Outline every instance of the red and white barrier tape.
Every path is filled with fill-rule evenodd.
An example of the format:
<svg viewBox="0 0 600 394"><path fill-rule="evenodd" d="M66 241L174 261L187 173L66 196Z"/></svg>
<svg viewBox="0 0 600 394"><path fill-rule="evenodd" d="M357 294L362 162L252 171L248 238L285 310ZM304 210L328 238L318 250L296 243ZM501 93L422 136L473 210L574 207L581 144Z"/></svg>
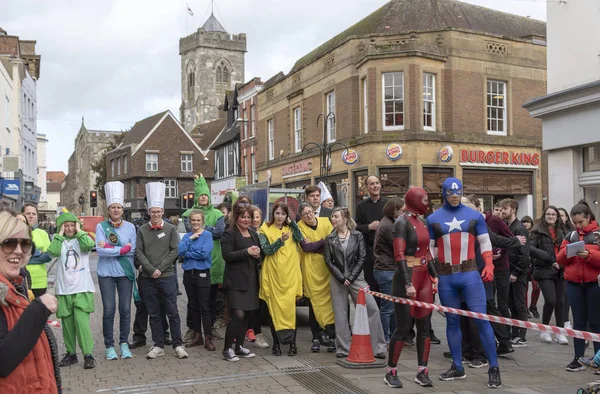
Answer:
<svg viewBox="0 0 600 394"><path fill-rule="evenodd" d="M61 321L55 320L47 320L47 324L51 326L52 327L59 328L61 327L60 322Z"/></svg>
<svg viewBox="0 0 600 394"><path fill-rule="evenodd" d="M383 293L371 291L368 287L363 289L366 293L392 302L424 308L479 319L501 324L536 330L542 332L546 332L557 335L560 334L571 337L600 342L600 336L599 334L547 325L496 316L447 307L420 301L391 296Z"/></svg>

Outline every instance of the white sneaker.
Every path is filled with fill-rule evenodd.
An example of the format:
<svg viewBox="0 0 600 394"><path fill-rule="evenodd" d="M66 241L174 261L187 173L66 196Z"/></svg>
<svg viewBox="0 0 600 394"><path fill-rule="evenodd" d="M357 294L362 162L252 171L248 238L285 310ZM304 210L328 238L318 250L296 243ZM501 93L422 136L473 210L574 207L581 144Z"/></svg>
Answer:
<svg viewBox="0 0 600 394"><path fill-rule="evenodd" d="M572 329L572 326L570 321L566 321L564 324L564 328L567 329Z"/></svg>
<svg viewBox="0 0 600 394"><path fill-rule="evenodd" d="M270 346L268 342L267 343L262 333L260 333L256 335L255 345L260 348L269 348Z"/></svg>
<svg viewBox="0 0 600 394"><path fill-rule="evenodd" d="M564 345L568 345L569 343L567 337L563 335L559 334L557 335L556 336L556 340L559 344Z"/></svg>
<svg viewBox="0 0 600 394"><path fill-rule="evenodd" d="M175 348L175 355L180 359L184 359L189 357L187 352L185 350L184 346L180 345Z"/></svg>
<svg viewBox="0 0 600 394"><path fill-rule="evenodd" d="M543 342L550 343L552 343L552 338L550 333L546 332L541 332L540 334L540 338L541 338Z"/></svg>
<svg viewBox="0 0 600 394"><path fill-rule="evenodd" d="M155 359L160 356L163 356L164 354L164 349L156 346L153 346L148 353L146 357L148 359Z"/></svg>

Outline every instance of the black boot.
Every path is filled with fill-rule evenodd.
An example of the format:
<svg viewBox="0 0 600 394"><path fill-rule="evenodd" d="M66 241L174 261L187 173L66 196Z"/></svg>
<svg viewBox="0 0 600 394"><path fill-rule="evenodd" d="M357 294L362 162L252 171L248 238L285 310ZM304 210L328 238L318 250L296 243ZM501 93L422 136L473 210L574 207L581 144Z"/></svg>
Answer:
<svg viewBox="0 0 600 394"><path fill-rule="evenodd" d="M61 368L62 367L65 367L78 362L78 359L76 354L65 353L59 364Z"/></svg>
<svg viewBox="0 0 600 394"><path fill-rule="evenodd" d="M291 343L289 348L288 355L289 356L296 356L298 351L297 352L297 348L296 344Z"/></svg>
<svg viewBox="0 0 600 394"><path fill-rule="evenodd" d="M273 345L272 350L272 354L276 356L281 356L282 354L282 352L279 344L277 343Z"/></svg>
<svg viewBox="0 0 600 394"><path fill-rule="evenodd" d="M86 354L84 357L84 369L92 369L96 367L96 362L94 358L91 354Z"/></svg>

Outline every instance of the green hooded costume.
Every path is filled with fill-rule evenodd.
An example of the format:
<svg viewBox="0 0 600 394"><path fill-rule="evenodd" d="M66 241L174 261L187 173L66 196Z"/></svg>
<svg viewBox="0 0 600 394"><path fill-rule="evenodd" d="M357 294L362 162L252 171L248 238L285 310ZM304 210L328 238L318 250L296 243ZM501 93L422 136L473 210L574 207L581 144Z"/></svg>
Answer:
<svg viewBox="0 0 600 394"><path fill-rule="evenodd" d="M212 206L210 195L210 191L204 177L200 176L195 181L195 199L193 207L187 210L182 216L185 220L189 220L189 216L193 210L200 210L204 212L205 219L205 226L209 226L214 227L219 219L223 217L222 212ZM212 262L212 266L210 271L211 279L211 284L223 284L223 279L225 262L222 256L220 240L214 240L213 238L214 247L211 254ZM198 204L198 200L201 195L207 195L209 203L205 206L201 206Z"/></svg>

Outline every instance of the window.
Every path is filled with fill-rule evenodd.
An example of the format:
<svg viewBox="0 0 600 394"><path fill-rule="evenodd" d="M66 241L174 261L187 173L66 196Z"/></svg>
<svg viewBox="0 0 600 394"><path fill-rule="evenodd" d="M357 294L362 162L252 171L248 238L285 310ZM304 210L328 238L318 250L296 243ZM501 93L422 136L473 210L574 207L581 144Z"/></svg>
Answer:
<svg viewBox="0 0 600 394"><path fill-rule="evenodd" d="M216 160L215 164L216 168L216 173L215 177L218 179L225 177L225 150L223 147L219 148L218 148L215 154L216 156Z"/></svg>
<svg viewBox="0 0 600 394"><path fill-rule="evenodd" d="M252 183L257 183L258 181L258 174L256 170L256 164L255 153L251 153L251 169L252 179Z"/></svg>
<svg viewBox="0 0 600 394"><path fill-rule="evenodd" d="M119 157L118 156L116 160L117 162L117 175L120 176L121 174L121 158Z"/></svg>
<svg viewBox="0 0 600 394"><path fill-rule="evenodd" d="M326 97L326 105L327 103L326 114L328 115L332 112L331 116L327 116L326 115L327 129L327 138L328 142L334 142L336 137L335 128L335 92L329 92Z"/></svg>
<svg viewBox="0 0 600 394"><path fill-rule="evenodd" d="M301 131L302 125L301 127L302 122L301 113L301 109L302 108L298 107L294 109L294 141L295 151L296 153L301 152L302 148L302 138Z"/></svg>
<svg viewBox="0 0 600 394"><path fill-rule="evenodd" d="M127 173L128 159L127 155L124 155L123 158L123 171L125 175Z"/></svg>
<svg viewBox="0 0 600 394"><path fill-rule="evenodd" d="M274 148L274 123L273 119L271 119L267 121L268 137L268 158L269 160L273 160L275 155Z"/></svg>
<svg viewBox="0 0 600 394"><path fill-rule="evenodd" d="M110 160L111 166L111 177L114 177L115 175L115 166L114 159L112 159Z"/></svg>
<svg viewBox="0 0 600 394"><path fill-rule="evenodd" d="M187 70L187 80L188 96L188 100L193 101L195 96L195 73L196 69L195 64L192 60L188 63Z"/></svg>
<svg viewBox="0 0 600 394"><path fill-rule="evenodd" d="M368 133L368 97L367 82L367 78L364 78L363 81L363 125L364 133Z"/></svg>
<svg viewBox="0 0 600 394"><path fill-rule="evenodd" d="M193 172L193 155L189 154L182 154L181 157L181 172Z"/></svg>
<svg viewBox="0 0 600 394"><path fill-rule="evenodd" d="M248 125L247 116L245 107L243 107L242 110L243 128L243 140L246 140L248 137Z"/></svg>
<svg viewBox="0 0 600 394"><path fill-rule="evenodd" d="M177 188L178 190L177 184L177 180L175 179L167 179L163 181L165 185L165 198L177 198Z"/></svg>
<svg viewBox="0 0 600 394"><path fill-rule="evenodd" d="M158 153L146 153L146 171L151 172L159 171L158 170Z"/></svg>
<svg viewBox="0 0 600 394"><path fill-rule="evenodd" d="M425 130L435 131L436 127L435 110L435 74L425 73L423 75L423 126Z"/></svg>
<svg viewBox="0 0 600 394"><path fill-rule="evenodd" d="M384 118L383 122L384 126L384 130L400 129L404 129L404 102L403 81L404 73L401 72L382 73L383 85L383 114Z"/></svg>
<svg viewBox="0 0 600 394"><path fill-rule="evenodd" d="M248 177L249 173L248 162L248 158L246 153L246 149L244 148L243 152L244 160L244 176L246 180L246 184L250 183L249 182L249 178Z"/></svg>
<svg viewBox="0 0 600 394"><path fill-rule="evenodd" d="M251 137L254 137L255 135L255 106L253 103L251 106Z"/></svg>
<svg viewBox="0 0 600 394"><path fill-rule="evenodd" d="M216 72L216 93L219 95L223 95L229 87L229 77L230 73L227 64L222 60L217 67Z"/></svg>
<svg viewBox="0 0 600 394"><path fill-rule="evenodd" d="M506 82L487 80L487 126L488 134L505 135L507 134L506 108Z"/></svg>
<svg viewBox="0 0 600 394"><path fill-rule="evenodd" d="M130 183L129 199L130 198L135 198L135 185L136 185L135 181L132 180Z"/></svg>
<svg viewBox="0 0 600 394"><path fill-rule="evenodd" d="M226 146L227 158L227 169L226 176L232 176L236 175L235 154L235 148L236 144L235 143Z"/></svg>
<svg viewBox="0 0 600 394"><path fill-rule="evenodd" d="M10 99L7 97L9 96L5 96L6 118L5 119L5 126L10 132L10 125L11 121L10 116Z"/></svg>

